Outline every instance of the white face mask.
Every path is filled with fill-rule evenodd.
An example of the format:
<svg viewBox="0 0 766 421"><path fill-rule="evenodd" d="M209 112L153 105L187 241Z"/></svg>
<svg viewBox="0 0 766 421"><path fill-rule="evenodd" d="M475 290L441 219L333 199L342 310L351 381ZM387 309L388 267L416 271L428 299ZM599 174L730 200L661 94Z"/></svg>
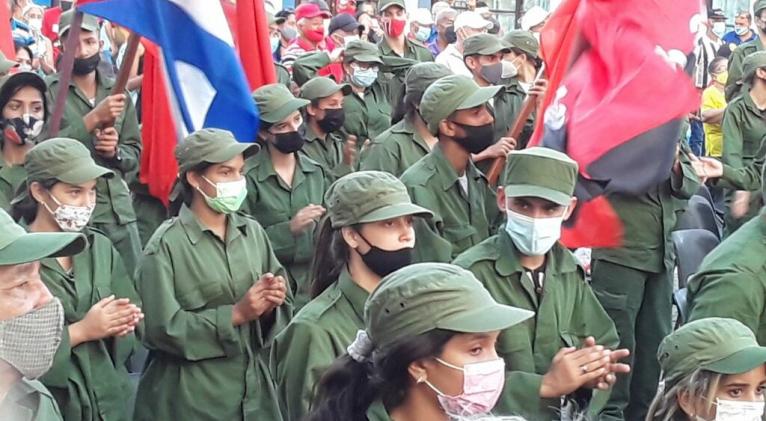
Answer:
<svg viewBox="0 0 766 421"><path fill-rule="evenodd" d="M34 18L36 19L29 19L27 23L30 29L37 31L40 31L42 27L42 19L38 19Z"/></svg>
<svg viewBox="0 0 766 421"><path fill-rule="evenodd" d="M521 253L528 256L541 256L545 254L553 247L560 237L561 233L561 226L564 216L548 218L532 218L509 210L506 210L507 216L507 221L505 228L514 243Z"/></svg>
<svg viewBox="0 0 766 421"><path fill-rule="evenodd" d="M53 195L49 193L50 196L58 206L54 212L45 202L42 202L44 207L50 212L54 219L62 230L68 232L81 232L87 225L95 208L95 204L91 206L87 206L81 207L61 204Z"/></svg>
<svg viewBox="0 0 766 421"><path fill-rule="evenodd" d="M716 399L716 416L715 421L761 421L763 416L766 402L738 401ZM706 421L697 416L697 421Z"/></svg>
<svg viewBox="0 0 766 421"><path fill-rule="evenodd" d="M343 44L344 46L349 44L351 42L360 40L360 37L357 35L352 35L348 36L344 36L343 39Z"/></svg>
<svg viewBox="0 0 766 421"><path fill-rule="evenodd" d="M723 37L726 31L726 26L725 22L714 22L712 28L712 32L719 38Z"/></svg>
<svg viewBox="0 0 766 421"><path fill-rule="evenodd" d="M518 75L518 67L515 63L515 59L511 61L502 60L502 73L501 77L505 79L513 78Z"/></svg>

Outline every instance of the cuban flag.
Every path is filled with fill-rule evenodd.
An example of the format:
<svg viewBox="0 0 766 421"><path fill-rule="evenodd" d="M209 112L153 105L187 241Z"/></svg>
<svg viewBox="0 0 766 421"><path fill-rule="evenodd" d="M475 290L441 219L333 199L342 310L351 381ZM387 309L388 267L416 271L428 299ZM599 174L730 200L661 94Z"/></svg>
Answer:
<svg viewBox="0 0 766 421"><path fill-rule="evenodd" d="M251 98L247 80L234 48L233 38L220 2L208 0L80 0L77 7L80 11L100 17L121 25L150 40L160 48L168 83L170 87L170 101L177 118L183 124L178 124L180 134L189 133L202 128L211 127L230 130L240 142L252 142L256 140L259 118L254 102Z"/></svg>

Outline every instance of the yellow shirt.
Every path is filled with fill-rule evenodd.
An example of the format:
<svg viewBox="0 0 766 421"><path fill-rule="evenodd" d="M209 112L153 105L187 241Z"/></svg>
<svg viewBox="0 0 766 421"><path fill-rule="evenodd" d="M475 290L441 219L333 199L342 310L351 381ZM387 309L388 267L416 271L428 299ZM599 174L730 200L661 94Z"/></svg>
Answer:
<svg viewBox="0 0 766 421"><path fill-rule="evenodd" d="M723 136L720 124L712 124L704 123L705 142L706 156L721 157L722 151ZM725 93L714 86L710 86L703 91L701 111L720 110L726 107Z"/></svg>

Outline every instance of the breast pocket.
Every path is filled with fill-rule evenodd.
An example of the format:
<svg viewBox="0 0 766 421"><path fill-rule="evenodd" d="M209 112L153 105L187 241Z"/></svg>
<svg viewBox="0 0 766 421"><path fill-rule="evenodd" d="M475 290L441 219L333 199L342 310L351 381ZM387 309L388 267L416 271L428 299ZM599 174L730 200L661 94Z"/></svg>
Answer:
<svg viewBox="0 0 766 421"><path fill-rule="evenodd" d="M444 237L446 240L453 244L453 254L456 254L465 250L474 245L473 237L479 232L474 227L469 225L457 226L451 226L445 225L443 229Z"/></svg>
<svg viewBox="0 0 766 421"><path fill-rule="evenodd" d="M290 221L290 217L289 213L282 210L278 210L267 206L266 207L254 212L254 216L257 221L265 228L275 225L279 223Z"/></svg>
<svg viewBox="0 0 766 421"><path fill-rule="evenodd" d="M179 291L176 298L182 308L189 311L200 310L208 307L209 304L217 300L223 293L222 287L218 283L210 282L209 283L201 284L187 290Z"/></svg>

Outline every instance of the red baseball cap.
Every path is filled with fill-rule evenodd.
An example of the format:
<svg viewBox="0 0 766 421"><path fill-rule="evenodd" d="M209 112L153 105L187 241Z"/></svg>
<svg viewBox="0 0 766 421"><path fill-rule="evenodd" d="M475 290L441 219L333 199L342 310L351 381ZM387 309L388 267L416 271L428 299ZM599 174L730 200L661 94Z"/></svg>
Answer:
<svg viewBox="0 0 766 421"><path fill-rule="evenodd" d="M319 5L312 3L304 3L295 8L295 17L297 21L304 18L312 19L310 18L321 17L325 19L330 19L332 16L328 11L324 11L320 9Z"/></svg>

